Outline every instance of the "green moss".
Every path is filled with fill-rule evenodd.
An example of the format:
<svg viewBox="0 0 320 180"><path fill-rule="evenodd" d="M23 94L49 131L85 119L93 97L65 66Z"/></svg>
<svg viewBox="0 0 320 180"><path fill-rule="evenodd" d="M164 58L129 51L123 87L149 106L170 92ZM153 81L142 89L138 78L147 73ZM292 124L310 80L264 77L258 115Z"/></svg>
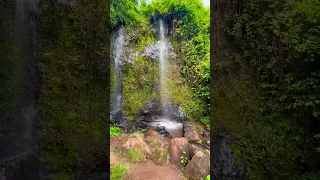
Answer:
<svg viewBox="0 0 320 180"><path fill-rule="evenodd" d="M108 71L109 63L106 59L109 49L107 45L108 40L105 36L107 27L103 20L94 16L98 14L105 14L103 6L100 1L95 1L94 6L102 8L96 8L80 3L74 8L70 9L69 7L44 0L40 2L41 20L41 25L40 32L42 36L40 40L39 54L43 68L41 94L42 109L41 110L41 118L44 125L40 128L47 132L37 139L39 147L37 148L41 155L42 163L49 164L50 170L61 171L70 170L70 174L77 169L91 165L97 161L96 156L101 147L101 143L108 132L105 132L107 116L109 109L109 105L107 102L109 98L109 73Z"/></svg>
<svg viewBox="0 0 320 180"><path fill-rule="evenodd" d="M168 154L168 150L166 149L162 150L158 149L152 154L151 158L154 163L158 165L162 165L166 163L167 161Z"/></svg>
<svg viewBox="0 0 320 180"><path fill-rule="evenodd" d="M150 60L139 56L138 60L124 67L124 71L126 72L126 76L123 79L123 108L125 113L129 120L132 120L134 116L141 112L143 109L143 105L150 99L155 95L152 91L152 85L157 82L157 71L156 73L157 66Z"/></svg>

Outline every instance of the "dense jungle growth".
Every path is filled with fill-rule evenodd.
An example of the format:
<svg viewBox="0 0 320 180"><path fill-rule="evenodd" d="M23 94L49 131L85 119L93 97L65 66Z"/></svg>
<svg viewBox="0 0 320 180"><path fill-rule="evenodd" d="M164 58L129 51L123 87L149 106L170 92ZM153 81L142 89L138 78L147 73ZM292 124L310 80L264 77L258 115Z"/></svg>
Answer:
<svg viewBox="0 0 320 180"><path fill-rule="evenodd" d="M0 133L1 143L6 142L13 146L4 146L4 151L10 151L14 147L17 140L13 138L20 132L15 129L20 124L24 130L27 126L33 127L28 134L23 135L32 138L32 150L22 148L22 152L6 157L7 159L19 157L26 153L38 154L41 165L41 175L50 177L54 179L89 179L102 174L109 170L105 167L109 162L107 153L108 143L109 93L109 16L108 9L110 4L106 1L56 1L47 0L33 1L10 0L1 2L1 59L0 72L1 90L0 107L1 129ZM37 115L31 119L19 118L20 109L29 106L30 101L24 99L30 99L34 102ZM10 169L4 172L10 180ZM37 177L30 177L26 176L21 178L37 179ZM26 44L16 44L17 39ZM25 111L26 117L31 112ZM26 32L26 36L18 36ZM32 171L40 171L34 167ZM6 165L0 164L5 169ZM104 174L105 179L109 174Z"/></svg>
<svg viewBox="0 0 320 180"><path fill-rule="evenodd" d="M168 68L169 84L168 82L169 95L173 104L181 104L183 110L189 119L195 121L201 121L209 127L209 99L210 57L209 52L210 46L209 19L210 21L209 8L204 6L200 0L193 1L165 0L156 0L148 4L142 0L139 5L135 0L124 0L118 1L112 0L110 10L112 31L116 31L119 27L124 27L127 38L129 39L124 51L128 53L124 55L134 60L132 63L127 63L123 65L123 101L122 105L126 116L128 120L134 120L137 114L143 110L143 106L149 99L159 99L158 95L155 88L159 80L158 63L154 61L147 56L139 56L135 57L133 53L143 54L145 48L151 45L158 40L158 35L152 28L158 19L163 19L169 30L168 39L176 56L170 56ZM111 93L113 91L111 86Z"/></svg>
<svg viewBox="0 0 320 180"><path fill-rule="evenodd" d="M212 77L211 91L212 103L212 113L215 120L214 127L223 126L224 130L215 128L215 134L230 133L233 137L237 156L243 160L247 179L288 179L311 180L320 179L320 118L320 37L320 0L287 0L283 1L277 0L258 1L250 0L215 0L213 4L212 20L213 24Z"/></svg>

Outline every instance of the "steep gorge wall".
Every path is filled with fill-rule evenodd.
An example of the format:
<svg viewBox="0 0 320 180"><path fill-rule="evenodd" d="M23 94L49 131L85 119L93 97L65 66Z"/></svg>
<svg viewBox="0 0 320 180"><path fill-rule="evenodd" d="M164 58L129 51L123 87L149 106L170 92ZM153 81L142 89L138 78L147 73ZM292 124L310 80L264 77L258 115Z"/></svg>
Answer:
<svg viewBox="0 0 320 180"><path fill-rule="evenodd" d="M125 26L125 40L124 55L122 60L123 86L123 101L122 105L124 113L128 120L138 120L134 119L139 115L144 113L146 104L151 101L160 102L159 91L159 42L158 25L157 20L149 21L145 20L145 21L132 25ZM182 62L183 60L179 50L179 44L178 39L173 36L174 31L169 20L166 25L167 27L169 23L168 37L169 41L168 50L169 54L168 59L168 76L169 80L168 85L170 100L172 104L181 104L184 109L188 114L190 120L194 117L199 118L201 113L206 110L201 109L199 113L192 117L195 113L190 111L190 103L198 103L191 100L191 88L187 84L186 77L182 77L181 72L183 67Z"/></svg>
<svg viewBox="0 0 320 180"><path fill-rule="evenodd" d="M37 150L40 154L41 162L45 164L54 172L65 172L58 176L85 178L78 174L88 174L94 166L99 166L99 164L108 164L109 161L105 151L108 145L107 138L107 124L109 109L109 57L109 47L107 14L108 3L101 1L88 2L80 0L75 1L71 4L63 3L59 3L54 1L42 0L39 4L41 24L40 32L41 38L40 48L42 79L43 83L41 88L42 92L41 101L42 105L37 144Z"/></svg>
<svg viewBox="0 0 320 180"><path fill-rule="evenodd" d="M20 141L26 141L21 137L14 137L17 132L24 132L26 126L21 120L25 114L18 110L25 105L32 105L32 101L37 105L35 113L39 115L32 118L28 125L34 127L32 132L33 149L40 160L41 166L49 171L53 179L77 179L103 178L107 177L109 169L104 166L109 163L108 155L104 153L108 146L109 90L109 44L108 13L109 4L105 1L88 2L80 0L70 2L41 0L34 4L35 11L22 10L21 13L30 21L26 22L21 21L16 23L17 10L16 1L9 1L1 2L1 37L0 47L1 59L0 74L1 86L0 115L1 121L0 144L6 152L15 152L6 144L11 143L14 150ZM25 31L27 33L29 49L16 48L15 43L16 30L19 26L23 28L24 24L33 25ZM33 158L27 158L17 152L12 155L21 159L15 159L11 162L7 162L3 165L22 163L37 163ZM36 33L36 43L33 43L34 37L32 33ZM12 154L5 154L6 158ZM21 56L19 50L24 52ZM30 119L30 114L25 115ZM19 122L12 121L15 119L19 120ZM40 172L31 172L36 174Z"/></svg>

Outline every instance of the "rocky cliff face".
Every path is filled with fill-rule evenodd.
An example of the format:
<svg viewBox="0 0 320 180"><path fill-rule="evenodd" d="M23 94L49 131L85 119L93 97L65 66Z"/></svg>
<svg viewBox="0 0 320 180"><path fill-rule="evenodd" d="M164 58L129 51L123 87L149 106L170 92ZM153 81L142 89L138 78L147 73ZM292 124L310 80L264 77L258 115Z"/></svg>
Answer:
<svg viewBox="0 0 320 180"><path fill-rule="evenodd" d="M40 180L40 173L39 175L40 168L40 164L39 160L37 156L33 154L24 154L6 161L0 164L0 180ZM43 179L42 177L41 180Z"/></svg>
<svg viewBox="0 0 320 180"><path fill-rule="evenodd" d="M157 41L146 47L144 49L143 53L140 55L143 56L148 57L156 61L159 61L160 55L159 49L160 43L160 41ZM175 53L172 45L169 41L167 48L169 57L170 55L172 59L175 59L176 57L176 53Z"/></svg>
<svg viewBox="0 0 320 180"><path fill-rule="evenodd" d="M231 138L230 136L216 135L210 140L212 141L211 145L213 154L212 158L212 162L211 173L213 173L213 179L226 180L243 180L244 178L244 169L242 161L237 162L230 148L230 144L232 143Z"/></svg>
<svg viewBox="0 0 320 180"><path fill-rule="evenodd" d="M102 171L108 171L108 167L101 170L101 164L108 164L106 150L108 146L102 146L101 142L107 142L104 136L106 116L109 107L108 100L109 85L107 80L109 63L106 59L109 54L107 22L105 15L107 6L105 1L96 1L88 6L84 1L44 0L9 0L1 3L0 24L0 56L4 57L0 67L0 128L0 179L44 179L53 177L52 172L59 173L54 175L59 177L66 174L68 178L79 169L86 169L88 176L92 177L105 176ZM44 173L44 169L38 167L46 167L49 173ZM63 172L65 168L70 169L68 173ZM92 128L94 132L88 130ZM40 163L37 156L41 159Z"/></svg>

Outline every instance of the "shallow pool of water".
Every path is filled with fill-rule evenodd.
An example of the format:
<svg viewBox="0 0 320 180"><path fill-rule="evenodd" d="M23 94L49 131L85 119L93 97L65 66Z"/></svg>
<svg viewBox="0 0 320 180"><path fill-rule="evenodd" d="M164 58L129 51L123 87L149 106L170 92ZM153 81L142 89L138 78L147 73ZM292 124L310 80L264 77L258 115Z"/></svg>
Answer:
<svg viewBox="0 0 320 180"><path fill-rule="evenodd" d="M183 125L182 123L167 119L163 118L150 122L148 122L148 125L153 128L161 127L165 127L166 131L169 133L172 138L182 137L183 135Z"/></svg>

